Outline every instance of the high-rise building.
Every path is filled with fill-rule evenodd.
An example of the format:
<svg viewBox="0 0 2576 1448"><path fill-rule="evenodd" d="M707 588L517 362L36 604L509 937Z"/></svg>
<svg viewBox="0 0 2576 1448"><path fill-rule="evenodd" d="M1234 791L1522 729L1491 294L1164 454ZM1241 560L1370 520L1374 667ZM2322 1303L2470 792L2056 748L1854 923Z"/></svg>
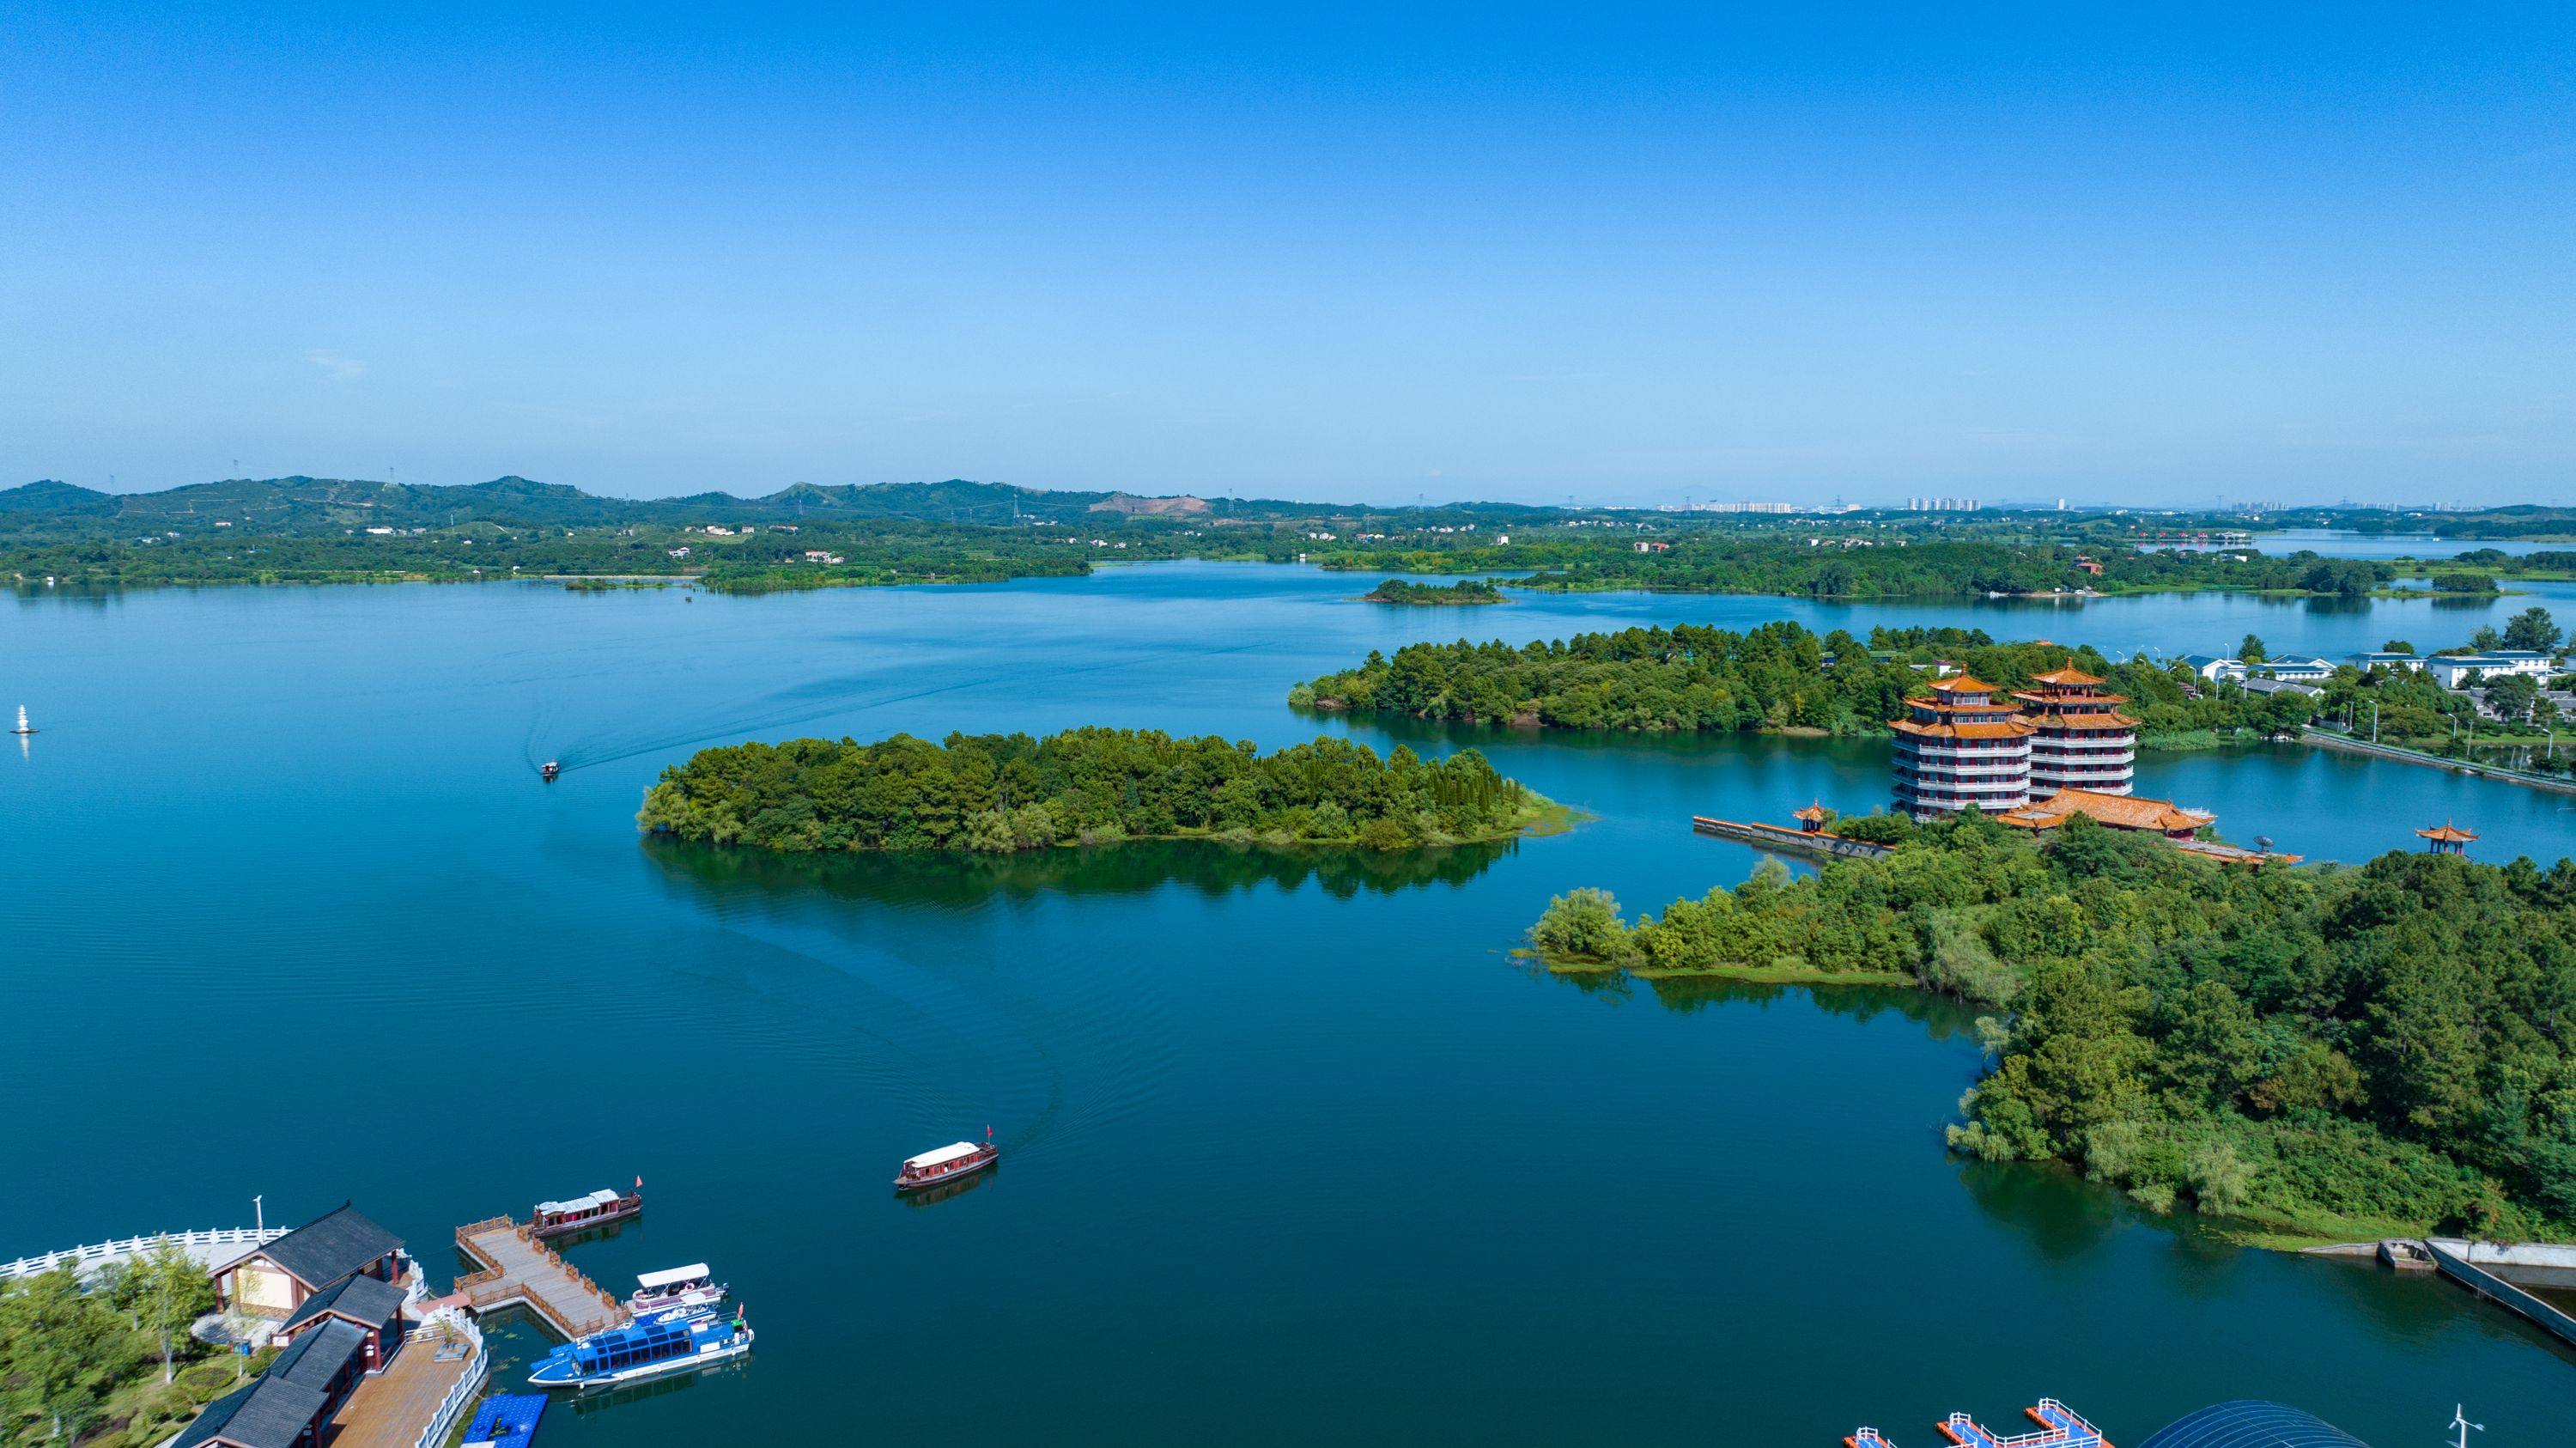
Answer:
<svg viewBox="0 0 2576 1448"><path fill-rule="evenodd" d="M2029 798L2046 799L2061 789L2072 788L2099 794L2126 796L2133 790L2136 720L2118 711L2127 697L2103 692L2104 679L2076 669L2071 658L2060 669L2034 676L2032 690L2014 692L2024 720L2033 729L2029 739Z"/></svg>
<svg viewBox="0 0 2576 1448"><path fill-rule="evenodd" d="M2032 725L2019 716L2010 702L1997 698L1998 688L1963 674L1932 683L1933 699L1907 701L1910 717L1889 722L1895 734L1894 791L1896 807L1918 818L1957 812L1972 804L1986 814L1997 814L2029 802Z"/></svg>

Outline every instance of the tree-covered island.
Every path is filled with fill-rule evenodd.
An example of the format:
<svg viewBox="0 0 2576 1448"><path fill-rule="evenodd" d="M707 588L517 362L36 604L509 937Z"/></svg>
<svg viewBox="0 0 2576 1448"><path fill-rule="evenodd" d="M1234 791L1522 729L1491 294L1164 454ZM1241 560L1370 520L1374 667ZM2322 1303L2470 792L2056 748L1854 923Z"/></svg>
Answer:
<svg viewBox="0 0 2576 1448"><path fill-rule="evenodd" d="M1133 839L1207 838L1268 845L1324 844L1393 850L1499 839L1564 821L1569 812L1498 772L1472 748L1432 761L1400 745L1385 757L1349 740L1325 738L1263 754L1252 743L1124 729L1084 728L1046 736L952 734L938 744L901 734L873 743L811 739L710 748L667 770L647 794L637 822L647 833L790 852L945 849L1002 852Z"/></svg>
<svg viewBox="0 0 2576 1448"><path fill-rule="evenodd" d="M1387 579L1362 597L1364 601L1404 605L1479 605L1504 603L1509 600L1494 583L1482 580L1465 580L1443 585L1422 584L1399 579Z"/></svg>
<svg viewBox="0 0 2576 1448"><path fill-rule="evenodd" d="M2247 868L2217 864L2075 816L2042 849L2023 833L1974 816L1915 829L1885 859L1832 861L1800 879L1769 862L1747 882L1629 923L1606 892L1581 889L1556 898L1531 934L1542 956L1561 966L1865 980L1902 970L1924 986L1999 1008L1979 1025L1997 1064L1963 1099L1951 1145L1987 1159L2065 1160L2162 1212L2184 1201L2275 1242L2466 1230L2503 1239L2576 1238L2576 863L2486 865L2447 855L2392 852L2359 867Z"/></svg>
<svg viewBox="0 0 2576 1448"><path fill-rule="evenodd" d="M1777 621L1744 631L1700 626L1637 628L1512 645L1498 641L1413 644L1291 688L1291 704L1367 715L1556 728L1691 732L1743 731L1879 736L1946 663L2011 690L2070 660L2128 699L2144 747L2206 747L2224 734L2294 731L2317 719L2351 720L2388 742L2448 742L2462 722L2501 744L2549 725L2548 703L2516 692L2509 702L2529 720L2479 720L2478 701L2403 666L2339 667L2317 693L2249 691L2236 681L2212 682L2177 661L2112 660L2090 647L2036 641L1999 643L1980 629L1875 627L1865 643L1842 629L1820 636L1792 621ZM2555 648L2563 638L2545 610L2533 608L2515 620L2506 636L2483 630L2469 648ZM2237 647L2262 668L2260 641L2249 636Z"/></svg>

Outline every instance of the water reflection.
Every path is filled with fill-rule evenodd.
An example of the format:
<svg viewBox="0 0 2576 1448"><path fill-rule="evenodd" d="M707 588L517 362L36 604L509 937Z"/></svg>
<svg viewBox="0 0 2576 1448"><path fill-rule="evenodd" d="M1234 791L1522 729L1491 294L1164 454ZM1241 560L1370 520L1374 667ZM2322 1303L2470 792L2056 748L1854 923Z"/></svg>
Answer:
<svg viewBox="0 0 2576 1448"><path fill-rule="evenodd" d="M583 1393L571 1398L569 1405L574 1414L587 1416L690 1390L702 1382L735 1376L748 1371L752 1358L744 1355L694 1370L602 1391Z"/></svg>
<svg viewBox="0 0 2576 1448"><path fill-rule="evenodd" d="M2050 1262L2065 1262L2089 1256L2102 1249L2123 1223L2129 1210L2114 1192L2087 1180L2071 1169L2054 1163L2001 1163L1962 1158L1958 1168L1959 1179L1973 1201L1990 1219L2014 1231Z"/></svg>
<svg viewBox="0 0 2576 1448"><path fill-rule="evenodd" d="M973 908L998 897L1020 902L1046 893L1139 894L1175 884L1215 898L1265 885L1291 891L1311 882L1336 900L1432 885L1461 886L1519 847L1517 839L1419 850L1366 850L1329 847L1276 847L1204 841L1147 841L996 856L963 852L788 854L646 837L642 847L668 878L716 895L802 889L845 900Z"/></svg>
<svg viewBox="0 0 2576 1448"><path fill-rule="evenodd" d="M914 1191L900 1194L899 1199L907 1206L916 1209L947 1201L979 1189L999 1175L1002 1169L997 1161L991 1166L959 1178Z"/></svg>

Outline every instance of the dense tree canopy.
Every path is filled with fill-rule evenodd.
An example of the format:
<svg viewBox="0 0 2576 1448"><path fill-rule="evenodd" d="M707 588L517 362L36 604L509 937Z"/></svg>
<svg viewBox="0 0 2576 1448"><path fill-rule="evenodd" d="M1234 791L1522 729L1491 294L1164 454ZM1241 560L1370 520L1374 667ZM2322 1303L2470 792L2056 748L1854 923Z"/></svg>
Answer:
<svg viewBox="0 0 2576 1448"><path fill-rule="evenodd" d="M1545 800L1499 774L1473 749L1433 762L1400 745L1386 757L1349 740L1326 738L1263 755L1249 742L1086 727L1045 737L953 734L938 744L901 734L871 744L813 739L711 748L666 771L648 793L638 821L646 829L692 839L789 851L958 849L997 852L1136 837L1211 835L1280 843L1327 842L1383 849L1493 838L1513 833L1548 808Z"/></svg>
<svg viewBox="0 0 2576 1448"><path fill-rule="evenodd" d="M2156 838L2070 821L2046 850L1994 822L1973 818L1924 827L1882 861L1837 861L1794 881L1776 867L1630 926L1605 916L1598 891L1566 896L1540 943L1581 943L1583 955L1681 969L1792 964L1829 972L1910 967L1926 985L2012 1008L1990 1027L2000 1065L1967 1096L1954 1144L1987 1157L2064 1158L2162 1208L2179 1201L2290 1230L2359 1235L2383 1226L2482 1230L2509 1237L2576 1235L2576 863L2490 865L2430 854L2390 853L2360 867L2247 870L2192 857Z"/></svg>
<svg viewBox="0 0 2576 1448"><path fill-rule="evenodd" d="M2090 648L2036 642L1998 644L1981 630L1876 628L1866 647L1843 630L1819 636L1793 622L1779 620L1744 632L1692 625L1585 634L1515 647L1501 642L1408 645L1389 659L1374 651L1361 667L1321 677L1291 691L1291 702L1353 711L1472 722L1518 722L1552 727L1700 731L1812 728L1839 734L1877 734L1903 713L1906 697L1926 693L1934 660L1946 660L1987 681L2012 688L2071 660L2129 697L2148 734L2240 727L2268 732L2305 723L2314 705L2298 695L2257 698L2204 686L2185 669L2144 660L2115 664Z"/></svg>

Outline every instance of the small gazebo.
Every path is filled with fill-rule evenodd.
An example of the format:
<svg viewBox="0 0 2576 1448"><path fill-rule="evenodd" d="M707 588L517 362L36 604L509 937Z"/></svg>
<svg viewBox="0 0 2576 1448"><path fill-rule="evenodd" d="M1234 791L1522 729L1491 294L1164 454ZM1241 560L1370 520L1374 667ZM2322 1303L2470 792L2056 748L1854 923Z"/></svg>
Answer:
<svg viewBox="0 0 2576 1448"><path fill-rule="evenodd" d="M2437 853L2451 853L2465 856L2467 844L2480 838L2476 833L2458 828L2447 820L2441 827L2420 829L2414 833L2428 841L2428 850Z"/></svg>
<svg viewBox="0 0 2576 1448"><path fill-rule="evenodd" d="M1807 807L1793 812L1793 817L1799 821L1803 831L1809 833L1820 833L1825 825L1832 817L1832 812L1821 805L1819 800Z"/></svg>

